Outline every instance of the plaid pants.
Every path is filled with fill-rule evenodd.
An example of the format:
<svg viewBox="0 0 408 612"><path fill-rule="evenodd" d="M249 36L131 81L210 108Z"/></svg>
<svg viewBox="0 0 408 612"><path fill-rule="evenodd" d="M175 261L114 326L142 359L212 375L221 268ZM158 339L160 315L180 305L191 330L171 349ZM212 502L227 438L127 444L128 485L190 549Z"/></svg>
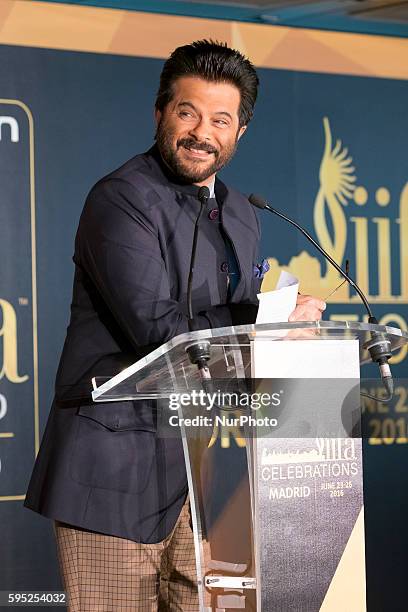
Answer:
<svg viewBox="0 0 408 612"><path fill-rule="evenodd" d="M162 542L155 544L141 544L128 540L79 529L59 522L55 522L55 529L59 563L64 586L67 593L69 612L165 612L195 612L199 611L193 536L190 524L190 513L188 501L183 507L173 532Z"/></svg>

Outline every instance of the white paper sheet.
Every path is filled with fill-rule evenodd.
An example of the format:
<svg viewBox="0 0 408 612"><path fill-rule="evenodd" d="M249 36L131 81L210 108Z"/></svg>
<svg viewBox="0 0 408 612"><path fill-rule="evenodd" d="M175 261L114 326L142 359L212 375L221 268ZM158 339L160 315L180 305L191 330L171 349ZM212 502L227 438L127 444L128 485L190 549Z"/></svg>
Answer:
<svg viewBox="0 0 408 612"><path fill-rule="evenodd" d="M276 290L258 294L259 306L256 323L270 323L287 322L296 305L299 283L298 279L287 271L282 271L279 278Z"/></svg>

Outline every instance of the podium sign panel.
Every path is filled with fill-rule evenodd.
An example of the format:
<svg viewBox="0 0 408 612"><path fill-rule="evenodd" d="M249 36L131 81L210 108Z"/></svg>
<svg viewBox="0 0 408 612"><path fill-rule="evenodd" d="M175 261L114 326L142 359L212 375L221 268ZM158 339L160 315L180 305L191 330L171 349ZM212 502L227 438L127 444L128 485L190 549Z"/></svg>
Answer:
<svg viewBox="0 0 408 612"><path fill-rule="evenodd" d="M340 340L321 342L307 341L282 343L259 341L253 343L252 362L253 376L274 379L284 390L281 412L273 435L256 437L256 530L259 554L259 608L263 610L290 610L296 612L334 611L339 609L339 603L350 612L363 612L366 608L365 591L362 449L359 407L359 343L355 340ZM328 594L341 583L341 599L333 601ZM354 547L348 568L346 549Z"/></svg>
<svg viewBox="0 0 408 612"><path fill-rule="evenodd" d="M352 438L324 439L282 439L259 440L258 449L257 533L260 545L261 610L328 611L347 610L351 612L365 611L364 524L362 518L363 508L361 440ZM327 596L334 588L342 596L334 601ZM350 556L347 552L348 547L354 551Z"/></svg>

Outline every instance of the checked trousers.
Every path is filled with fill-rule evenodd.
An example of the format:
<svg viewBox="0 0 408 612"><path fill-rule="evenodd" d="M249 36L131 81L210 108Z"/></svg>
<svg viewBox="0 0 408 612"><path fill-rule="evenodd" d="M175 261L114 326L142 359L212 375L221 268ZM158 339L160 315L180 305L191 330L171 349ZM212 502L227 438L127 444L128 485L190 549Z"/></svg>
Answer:
<svg viewBox="0 0 408 612"><path fill-rule="evenodd" d="M193 536L191 527L189 503L187 498L175 527L170 535L158 544L141 544L129 540L88 531L58 522L55 523L55 529L58 557L64 588L67 593L68 605L68 612L199 612Z"/></svg>

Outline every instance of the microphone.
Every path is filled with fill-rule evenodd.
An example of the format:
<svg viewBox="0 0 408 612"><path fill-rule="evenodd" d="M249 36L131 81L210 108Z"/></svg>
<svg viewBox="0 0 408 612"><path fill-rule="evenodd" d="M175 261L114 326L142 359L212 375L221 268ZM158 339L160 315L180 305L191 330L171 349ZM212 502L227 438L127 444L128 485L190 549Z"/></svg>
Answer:
<svg viewBox="0 0 408 612"><path fill-rule="evenodd" d="M355 290L360 297L368 313L368 322L371 324L378 324L378 321L371 311L371 308L364 294L358 285L313 238L305 229L292 219L269 205L267 201L260 195L251 194L248 199L251 204L261 209L266 210L278 216L299 230ZM371 339L364 345L371 357L372 361L378 364L382 381L385 388L388 394L387 398L382 399L366 394L361 394L367 397L380 401L387 402L391 400L393 396L394 387L392 375L388 360L392 355L390 341L385 334L378 332L371 332Z"/></svg>
<svg viewBox="0 0 408 612"><path fill-rule="evenodd" d="M192 300L192 290L198 238L199 225L204 211L207 205L210 194L210 189L206 186L202 186L198 191L197 197L201 205L199 213L196 219L194 230L189 272L187 290L188 323L189 331L194 331ZM188 346L186 349L192 363L197 365L203 377L208 379L209 373L207 362L210 356L210 343L207 341L201 341Z"/></svg>

